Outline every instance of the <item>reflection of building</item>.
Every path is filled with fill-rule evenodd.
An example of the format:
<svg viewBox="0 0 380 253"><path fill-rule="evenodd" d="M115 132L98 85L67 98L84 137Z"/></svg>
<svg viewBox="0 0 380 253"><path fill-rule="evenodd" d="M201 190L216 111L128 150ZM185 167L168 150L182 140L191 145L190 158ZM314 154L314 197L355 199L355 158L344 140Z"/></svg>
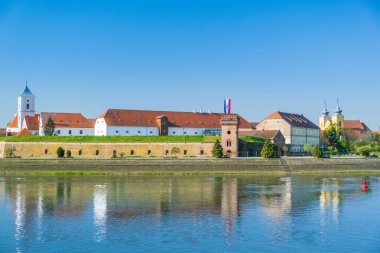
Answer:
<svg viewBox="0 0 380 253"><path fill-rule="evenodd" d="M339 218L340 196L339 189L339 184L334 180L330 182L328 181L323 181L322 186L322 188L320 194L320 211L322 215L321 215L323 220L322 221L323 223L327 223L326 219L327 214L329 214L331 210L333 218L335 222L337 222Z"/></svg>
<svg viewBox="0 0 380 253"><path fill-rule="evenodd" d="M238 215L238 183L236 178L234 179L229 179L223 178L222 189L221 211L222 218L228 222L228 223L232 223L235 220Z"/></svg>

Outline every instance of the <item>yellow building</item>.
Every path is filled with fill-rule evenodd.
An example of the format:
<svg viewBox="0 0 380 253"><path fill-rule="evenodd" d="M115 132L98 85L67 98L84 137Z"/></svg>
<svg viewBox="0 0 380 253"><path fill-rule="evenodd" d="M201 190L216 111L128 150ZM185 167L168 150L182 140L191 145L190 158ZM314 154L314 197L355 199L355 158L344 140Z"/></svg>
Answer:
<svg viewBox="0 0 380 253"><path fill-rule="evenodd" d="M338 127L339 128L344 128L344 116L338 102L337 101L337 106L334 112L334 115L330 116L329 113L329 112L326 107L326 103L324 103L324 107L321 113L321 115L319 119L319 124L320 128L322 131L329 127L332 124Z"/></svg>

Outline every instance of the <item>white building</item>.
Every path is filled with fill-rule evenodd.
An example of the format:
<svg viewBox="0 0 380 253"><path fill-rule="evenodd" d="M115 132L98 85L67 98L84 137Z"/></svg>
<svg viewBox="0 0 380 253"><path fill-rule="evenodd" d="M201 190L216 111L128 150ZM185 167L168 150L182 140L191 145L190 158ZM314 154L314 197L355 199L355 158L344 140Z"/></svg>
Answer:
<svg viewBox="0 0 380 253"><path fill-rule="evenodd" d="M94 131L95 119L88 119L79 113L53 113L43 112L40 114L36 114L35 105L36 107L36 98L30 90L27 84L24 91L18 98L18 112L8 125L6 130L7 134L16 135L20 134L22 135L26 134L39 135L44 135L43 130L48 119L51 117L55 125L55 135L60 136L94 136Z"/></svg>
<svg viewBox="0 0 380 253"><path fill-rule="evenodd" d="M280 130L285 138L285 144L288 144L290 147L290 152L304 152L304 145L308 143L312 147L320 143L320 131L319 127L302 115L293 113L287 113L278 111L273 113L267 117L261 122L256 126L257 130Z"/></svg>

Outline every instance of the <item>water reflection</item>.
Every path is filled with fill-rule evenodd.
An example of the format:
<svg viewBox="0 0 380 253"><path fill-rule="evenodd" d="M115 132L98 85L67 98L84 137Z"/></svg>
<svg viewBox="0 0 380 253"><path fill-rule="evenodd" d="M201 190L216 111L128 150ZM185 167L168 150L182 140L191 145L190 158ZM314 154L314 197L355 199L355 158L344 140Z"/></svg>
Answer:
<svg viewBox="0 0 380 253"><path fill-rule="evenodd" d="M95 241L97 242L101 242L102 240L106 239L106 230L107 208L107 185L95 185L94 188L94 198L93 202L94 208L94 214L95 236Z"/></svg>
<svg viewBox="0 0 380 253"><path fill-rule="evenodd" d="M183 237L176 236L170 240L182 240L198 244L204 236L218 238L224 234L223 243L232 246L236 245L247 224L251 224L258 231L263 230L266 234L266 238L276 243L281 243L296 238L302 237L305 232L305 226L319 226L315 230L321 233L325 233L340 224L344 202L348 196L358 198L363 195L356 187L357 180L344 180L337 178L306 178L204 177L123 177L119 178L73 177L56 178L6 178L0 181L0 197L5 201L9 201L13 207L12 214L14 218L13 237L18 243L11 251L25 252L25 246L35 241L41 242L75 240L79 237L88 242L102 243L117 238L122 241L126 240L132 245L139 241L141 235L158 240L174 235L177 230L187 235ZM7 215L3 209L0 215ZM4 226L4 220L0 224Z"/></svg>

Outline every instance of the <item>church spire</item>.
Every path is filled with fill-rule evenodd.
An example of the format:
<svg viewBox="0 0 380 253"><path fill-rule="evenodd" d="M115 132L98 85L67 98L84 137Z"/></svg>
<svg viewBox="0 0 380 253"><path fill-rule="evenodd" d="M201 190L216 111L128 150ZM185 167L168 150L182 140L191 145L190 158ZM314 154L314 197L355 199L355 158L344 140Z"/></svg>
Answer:
<svg viewBox="0 0 380 253"><path fill-rule="evenodd" d="M20 96L34 96L32 92L30 90L28 86L28 82L26 82L26 84L25 88L23 92Z"/></svg>
<svg viewBox="0 0 380 253"><path fill-rule="evenodd" d="M326 117L329 116L329 111L327 109L326 102L324 99L324 107L321 113L321 115Z"/></svg>
<svg viewBox="0 0 380 253"><path fill-rule="evenodd" d="M343 112L339 105L339 98L337 98L337 106L334 112L335 112L336 115L342 115L342 111Z"/></svg>

